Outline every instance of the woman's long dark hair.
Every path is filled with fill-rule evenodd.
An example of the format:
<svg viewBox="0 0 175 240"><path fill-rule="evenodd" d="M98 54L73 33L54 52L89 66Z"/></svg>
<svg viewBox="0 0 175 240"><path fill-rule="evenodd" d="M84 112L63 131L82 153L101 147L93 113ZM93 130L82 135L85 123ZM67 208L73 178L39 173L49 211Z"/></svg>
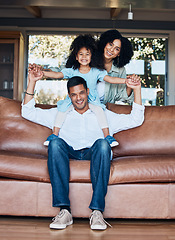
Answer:
<svg viewBox="0 0 175 240"><path fill-rule="evenodd" d="M95 40L90 34L86 34L84 35L80 35L76 38L75 38L70 47L70 54L66 63L66 68L70 68L73 67L74 69L78 69L80 66L79 62L76 59L76 57L80 49L84 47L88 50L90 50L92 56L91 57L90 67L98 67L98 62L97 64L95 55L97 50L97 45Z"/></svg>
<svg viewBox="0 0 175 240"><path fill-rule="evenodd" d="M98 57L100 60L103 59L103 66L104 64L104 49L107 44L108 43L112 43L114 40L119 39L121 42L121 46L120 55L113 59L113 64L119 68L125 66L131 59L133 55L133 52L131 43L128 39L124 37L116 30L109 30L101 34L100 38L98 41Z"/></svg>

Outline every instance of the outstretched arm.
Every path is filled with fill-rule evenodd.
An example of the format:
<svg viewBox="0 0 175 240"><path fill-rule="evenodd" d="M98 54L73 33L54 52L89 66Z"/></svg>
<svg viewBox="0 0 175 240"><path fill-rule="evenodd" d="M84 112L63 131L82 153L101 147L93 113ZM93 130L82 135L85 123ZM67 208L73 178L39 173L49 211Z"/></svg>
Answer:
<svg viewBox="0 0 175 240"><path fill-rule="evenodd" d="M138 82L135 84L133 80L129 78L129 79L126 80L126 84L128 88L132 89L134 93L134 102L140 105L142 105L141 92L141 84L142 83Z"/></svg>
<svg viewBox="0 0 175 240"><path fill-rule="evenodd" d="M141 94L141 83L136 85L135 86L131 80L132 79L127 79L126 84L127 86L133 90L134 94L134 102L132 106L132 110L130 114L117 114L108 110L107 114L109 125L111 128L112 134L115 133L132 128L138 127L139 126L143 123L144 119L144 111L145 107L142 105Z"/></svg>
<svg viewBox="0 0 175 240"><path fill-rule="evenodd" d="M136 85L140 83L141 80L139 76L134 74L130 75L129 76L128 74L127 79L129 79L133 82L132 83ZM132 88L131 88L127 86L126 91L128 96L130 96L132 92Z"/></svg>
<svg viewBox="0 0 175 240"><path fill-rule="evenodd" d="M112 84L125 84L127 79L123 78L116 77L112 77L108 75L107 74L104 78L104 81L108 82Z"/></svg>
<svg viewBox="0 0 175 240"><path fill-rule="evenodd" d="M57 108L46 109L36 108L35 106L35 102L33 98L34 93L34 89L37 81L41 79L43 75L41 71L41 75L37 74L32 70L30 70L28 76L28 85L24 100L22 104L22 108L21 113L22 117L28 120L39 124L50 128L51 129L53 128L55 119L57 112Z"/></svg>
<svg viewBox="0 0 175 240"><path fill-rule="evenodd" d="M104 81L114 84L125 84L127 80L128 79L132 80L133 84L137 85L140 81L140 77L134 74L127 76L127 79L125 78L114 77L107 75L104 77Z"/></svg>
<svg viewBox="0 0 175 240"><path fill-rule="evenodd" d="M43 73L41 71L37 73L36 73L32 70L30 70L28 76L28 84L27 89L25 95L25 97L23 103L24 105L28 103L33 97L34 96L34 92L35 86L37 81L41 79L43 77Z"/></svg>
<svg viewBox="0 0 175 240"><path fill-rule="evenodd" d="M47 71L43 71L43 75L46 77L56 79L62 79L64 76L62 72Z"/></svg>
<svg viewBox="0 0 175 240"><path fill-rule="evenodd" d="M35 71L33 72L38 73L42 71L43 72L43 76L50 78L58 79L62 79L64 76L62 72L58 72L52 71L53 70L47 71L43 70L42 66L38 65L34 63L33 64L29 64L29 71Z"/></svg>

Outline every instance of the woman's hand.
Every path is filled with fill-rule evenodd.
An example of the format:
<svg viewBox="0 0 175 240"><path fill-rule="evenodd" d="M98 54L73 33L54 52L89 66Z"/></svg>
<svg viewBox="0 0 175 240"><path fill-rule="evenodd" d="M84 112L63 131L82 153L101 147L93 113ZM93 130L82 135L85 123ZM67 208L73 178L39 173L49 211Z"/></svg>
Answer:
<svg viewBox="0 0 175 240"><path fill-rule="evenodd" d="M140 85L141 80L139 76L134 74L130 75L127 76L127 80L129 80L130 85L132 82L132 85Z"/></svg>

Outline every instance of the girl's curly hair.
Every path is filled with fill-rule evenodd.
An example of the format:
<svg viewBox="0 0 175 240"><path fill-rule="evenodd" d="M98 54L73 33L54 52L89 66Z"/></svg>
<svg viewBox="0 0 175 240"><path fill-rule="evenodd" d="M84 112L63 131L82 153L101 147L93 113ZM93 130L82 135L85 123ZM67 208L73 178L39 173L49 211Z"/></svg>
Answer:
<svg viewBox="0 0 175 240"><path fill-rule="evenodd" d="M76 59L76 57L80 49L84 47L88 50L90 50L92 56L91 57L90 67L98 67L96 62L95 59L95 54L97 50L97 45L95 40L90 34L86 34L84 35L79 35L79 36L75 38L70 47L70 54L66 63L66 68L70 68L73 67L74 69L78 69L80 66L79 62Z"/></svg>
<svg viewBox="0 0 175 240"><path fill-rule="evenodd" d="M98 51L99 59L103 59L104 62L104 49L107 44L108 43L112 43L114 40L119 39L121 42L121 46L120 55L113 59L113 64L119 68L125 66L131 59L133 55L133 52L131 43L128 39L124 37L116 30L109 30L101 34L100 38L98 41Z"/></svg>

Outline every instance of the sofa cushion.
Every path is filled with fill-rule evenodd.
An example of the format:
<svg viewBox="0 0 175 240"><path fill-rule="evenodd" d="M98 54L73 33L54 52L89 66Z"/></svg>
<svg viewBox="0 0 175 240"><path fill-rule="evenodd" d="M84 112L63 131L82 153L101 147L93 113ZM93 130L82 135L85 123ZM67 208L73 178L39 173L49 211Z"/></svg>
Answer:
<svg viewBox="0 0 175 240"><path fill-rule="evenodd" d="M112 161L111 162L111 170L109 184L127 183L146 182L171 182L175 181L175 162L173 156L143 156L139 157L121 157ZM11 155L7 153L0 154L0 177L5 177L15 179L34 181L43 182L50 182L50 180L47 165L47 158L31 157L27 157L16 155ZM70 160L70 182L90 183L90 161Z"/></svg>

